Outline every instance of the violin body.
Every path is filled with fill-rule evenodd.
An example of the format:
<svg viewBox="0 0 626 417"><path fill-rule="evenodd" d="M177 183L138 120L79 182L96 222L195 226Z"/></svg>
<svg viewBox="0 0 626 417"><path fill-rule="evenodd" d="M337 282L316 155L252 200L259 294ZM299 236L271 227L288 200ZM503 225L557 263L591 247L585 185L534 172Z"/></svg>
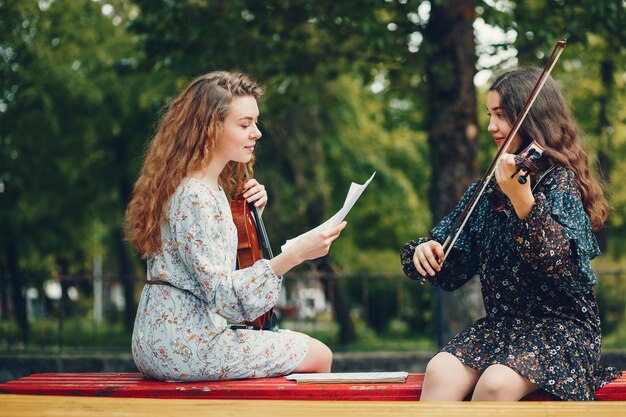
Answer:
<svg viewBox="0 0 626 417"><path fill-rule="evenodd" d="M515 157L515 161L517 168L510 178L513 178L516 174L521 173L517 180L521 184L525 184L527 181L529 176L532 178L540 171L546 168L547 162L543 156L544 148L535 141L532 141L530 145L518 152ZM503 192L500 187L496 184L492 193L490 196L490 204L492 209L496 211L501 211L504 207L507 196Z"/></svg>
<svg viewBox="0 0 626 417"><path fill-rule="evenodd" d="M263 257L259 240L259 236L253 214L248 204L245 199L233 199L230 204L232 216L238 233L237 262L238 270L250 266Z"/></svg>
<svg viewBox="0 0 626 417"><path fill-rule="evenodd" d="M238 234L237 263L237 269L242 269L251 266L258 260L263 258L262 248L266 249L270 258L272 257L271 251L264 226L256 208L253 204L247 202L242 196L231 200L230 206L232 215ZM270 330L273 325L274 317L272 309L252 321L245 321L246 326L258 330Z"/></svg>

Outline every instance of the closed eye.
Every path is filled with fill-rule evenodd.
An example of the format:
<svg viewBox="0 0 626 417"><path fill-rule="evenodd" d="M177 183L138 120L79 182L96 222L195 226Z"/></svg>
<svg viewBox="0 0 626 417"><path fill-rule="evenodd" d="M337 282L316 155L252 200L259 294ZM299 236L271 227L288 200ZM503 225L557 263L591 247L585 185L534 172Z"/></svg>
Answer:
<svg viewBox="0 0 626 417"><path fill-rule="evenodd" d="M260 121L258 120L257 120L254 122L252 122L252 120L251 118L247 118L246 117L247 121L240 126L245 129L249 128L252 124L254 124L258 127L260 125ZM250 123L251 121L252 123Z"/></svg>

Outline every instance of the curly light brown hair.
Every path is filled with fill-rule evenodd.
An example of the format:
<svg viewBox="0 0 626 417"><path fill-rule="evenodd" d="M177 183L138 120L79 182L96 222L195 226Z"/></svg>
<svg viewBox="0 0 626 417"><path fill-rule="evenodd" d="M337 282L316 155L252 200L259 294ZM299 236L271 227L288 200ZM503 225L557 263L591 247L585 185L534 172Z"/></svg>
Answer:
<svg viewBox="0 0 626 417"><path fill-rule="evenodd" d="M211 160L213 151L229 110L233 97L251 96L257 99L263 94L262 88L244 74L215 71L201 76L192 81L169 105L160 121L156 132L149 144L140 174L134 186L132 197L126 209L126 238L144 259L161 248L160 226L165 220L167 203L181 181L190 174L204 169ZM244 174L252 177L254 158L247 163L230 162L220 174L219 183L229 196L239 190L243 184Z"/></svg>

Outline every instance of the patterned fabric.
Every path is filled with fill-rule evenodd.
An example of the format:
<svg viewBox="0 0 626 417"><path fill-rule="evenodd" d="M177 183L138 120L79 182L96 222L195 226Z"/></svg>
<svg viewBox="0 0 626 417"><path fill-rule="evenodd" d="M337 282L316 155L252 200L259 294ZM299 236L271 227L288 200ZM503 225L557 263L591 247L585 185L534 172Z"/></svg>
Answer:
<svg viewBox="0 0 626 417"><path fill-rule="evenodd" d="M267 377L288 374L300 364L308 350L309 336L286 330L276 332L249 330L231 330L227 323L255 319L267 311L277 302L282 281L271 269L267 260L259 260L251 267L236 271L237 234L227 198L223 191L215 192L199 180L188 178L183 180L168 203L167 221L161 228L162 250L148 258L148 279L168 281L174 286L146 285L142 291L133 332L132 351L136 366L145 376L166 381L202 381Z"/></svg>
<svg viewBox="0 0 626 417"><path fill-rule="evenodd" d="M548 174L534 191L535 203L527 217L521 220L517 217L509 200L502 211L494 211L489 203L495 181L491 183L479 202L441 270L435 277L425 277L430 283L450 292L458 288L479 273L486 316L454 337L442 350L456 356L462 362L475 370L483 370L493 364L506 365L553 395L565 400L593 400L595 390L619 376L622 372L599 366L601 331L597 303L591 288L597 281L588 261L600 253L581 201L579 188L574 173L564 168L557 168ZM465 194L456 209L431 231L431 236L407 243L401 250L402 267L407 277L422 280L411 261L417 245L432 238L442 244L478 184L474 183Z"/></svg>

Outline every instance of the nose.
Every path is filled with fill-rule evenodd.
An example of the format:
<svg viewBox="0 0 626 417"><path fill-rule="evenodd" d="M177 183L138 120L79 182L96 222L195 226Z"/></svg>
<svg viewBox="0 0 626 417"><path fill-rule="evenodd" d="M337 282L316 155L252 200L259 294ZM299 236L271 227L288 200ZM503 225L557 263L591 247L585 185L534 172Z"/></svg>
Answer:
<svg viewBox="0 0 626 417"><path fill-rule="evenodd" d="M252 138L253 140L257 140L261 138L262 136L262 134L257 125L255 123L254 128L254 129L252 132Z"/></svg>
<svg viewBox="0 0 626 417"><path fill-rule="evenodd" d="M497 132L498 128L497 126L494 122L492 118L490 118L489 121L488 129L487 129L490 133L494 133Z"/></svg>

